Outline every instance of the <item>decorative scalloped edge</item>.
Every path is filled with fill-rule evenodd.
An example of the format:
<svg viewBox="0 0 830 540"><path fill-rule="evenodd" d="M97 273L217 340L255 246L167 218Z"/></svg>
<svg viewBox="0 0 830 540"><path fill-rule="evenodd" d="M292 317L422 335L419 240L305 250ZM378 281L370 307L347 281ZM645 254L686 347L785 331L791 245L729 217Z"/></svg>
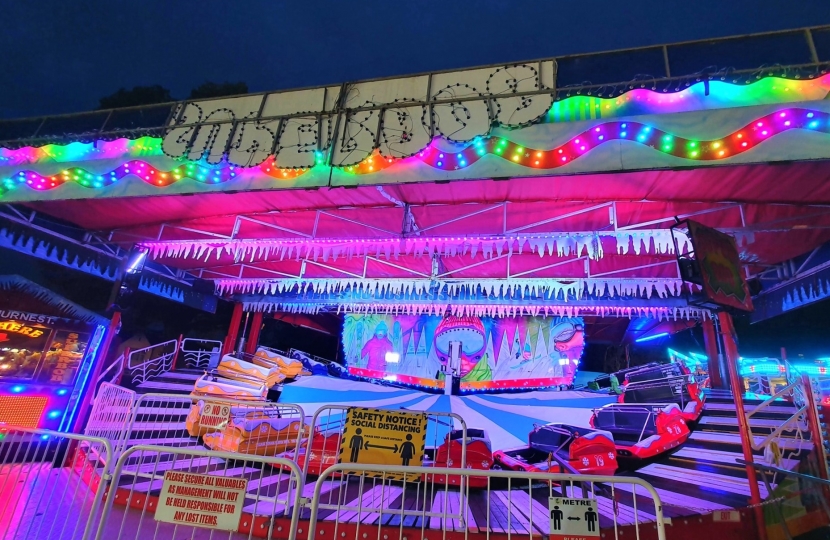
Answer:
<svg viewBox="0 0 830 540"><path fill-rule="evenodd" d="M414 157L398 159L371 156L356 166L343 168L349 174L372 174L402 161L417 160L436 169L448 171L467 168L486 155L493 155L524 167L542 170L557 169L587 154L593 149L611 141L626 140L646 146L665 154L692 161L720 161L751 150L759 144L781 133L794 129L803 129L830 134L830 113L804 108L785 108L758 118L731 133L717 139L699 140L680 137L661 129L638 122L628 121L610 121L595 126L573 137L565 143L549 150L526 148L505 138L492 137L478 141L456 152L444 152L431 145ZM185 178L189 178L205 184L219 184L227 182L239 175L259 172L272 177L286 179L299 177L309 171L281 169L270 159L257 167L241 168L232 166L212 168L194 163L183 164L169 171L162 171L141 160L130 160L106 174L95 174L79 167L72 167L54 175L45 176L30 170L22 171L2 181L0 195L22 184L39 191L48 191L70 181L87 188L105 188L130 175L136 176L152 186L165 187Z"/></svg>

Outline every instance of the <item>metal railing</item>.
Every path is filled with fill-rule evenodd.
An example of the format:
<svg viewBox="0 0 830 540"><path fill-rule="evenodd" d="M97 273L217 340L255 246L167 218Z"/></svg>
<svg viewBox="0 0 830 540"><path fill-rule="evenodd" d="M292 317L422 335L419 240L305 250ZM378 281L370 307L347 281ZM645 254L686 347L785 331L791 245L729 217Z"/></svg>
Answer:
<svg viewBox="0 0 830 540"><path fill-rule="evenodd" d="M781 463L783 450L785 446L781 440L786 437L798 441L797 448L793 448L793 456L798 456L802 450L810 445L803 434L810 431L807 422L807 405L798 396L803 395L802 382L797 381L787 385L776 392L770 397L750 411L745 413L749 430L749 438L752 448L757 451L763 451L768 462L777 465ZM758 441L753 430L751 419L760 414L771 411L770 407L780 405L782 399L793 402L796 407L795 412L787 419L778 425Z"/></svg>
<svg viewBox="0 0 830 540"><path fill-rule="evenodd" d="M134 397L128 415L117 419L123 421L120 432L116 434L99 429L101 436L112 435L114 454L116 458L133 446L150 444L154 446L204 448L200 441L209 447L247 453L287 453L288 458L295 459L306 435L305 414L300 406L282 403L243 401L219 398L157 393L149 393ZM137 476L145 475L141 463L134 463ZM102 405L103 413L112 408L112 404ZM207 406L218 407L219 411L205 410Z"/></svg>
<svg viewBox="0 0 830 540"><path fill-rule="evenodd" d="M94 480L103 476L105 467L101 460L109 460L113 454L107 439L45 430L7 427L0 435L0 538L11 540L84 540L94 533L107 483Z"/></svg>
<svg viewBox="0 0 830 540"><path fill-rule="evenodd" d="M180 349L183 361L186 367L194 369L208 369L211 365L215 365L219 360L223 343L217 340L213 340L193 338L186 338L181 342Z"/></svg>
<svg viewBox="0 0 830 540"><path fill-rule="evenodd" d="M160 375L171 370L178 350L179 344L178 340L171 340L133 351L129 355L126 367L127 372L133 385L137 385L145 382L148 378Z"/></svg>
<svg viewBox="0 0 830 540"><path fill-rule="evenodd" d="M466 422L456 414L427 412L427 451L440 445L455 428L463 449L460 463L417 467L340 464L317 472L312 483L298 464L298 450L306 433L302 408L293 405L240 403L229 400L196 400L187 396L151 394L138 397L132 391L103 383L88 430L103 435L96 437L9 428L0 446L0 530L3 538L64 540L214 537L220 531L199 530L188 517L170 518L179 506L166 497L176 495L168 486L186 475L232 478L240 491L235 509L240 519L220 533L223 538L275 537L290 540L324 537L364 539L367 533L404 534L428 531L468 534L472 530L531 538L554 533L552 514L556 498L581 499L593 516L593 526L617 537L638 537L646 524L664 539L662 504L658 492L646 482L636 478L482 470L468 464ZM210 446L221 436L251 435L263 438L258 420L269 426L275 415L279 425L293 423L299 428L264 440L289 446L293 449L279 454L272 446L262 455L257 455L257 446L232 450ZM314 430L337 425L346 407L326 406L313 417ZM302 509L309 508L310 530L297 529ZM167 506L167 519L159 511L159 506ZM265 419L261 414L266 411L277 413Z"/></svg>
<svg viewBox="0 0 830 540"><path fill-rule="evenodd" d="M677 403L684 412L688 403L694 401L687 389L687 384L698 384L698 392L701 391L709 377L699 380L693 375L679 375L656 379L634 382L627 384L622 387L625 392L630 391L655 390L665 388L669 388L674 399L670 403Z"/></svg>
<svg viewBox="0 0 830 540"><path fill-rule="evenodd" d="M737 463L754 467L767 488L768 498L764 503L766 511L767 537L791 539L821 529L830 538L830 481L813 476L772 466L755 463L750 464L739 458ZM779 529L780 535L776 533L775 529ZM820 536L809 536L814 539Z"/></svg>
<svg viewBox="0 0 830 540"><path fill-rule="evenodd" d="M123 353L115 359L112 363L101 372L98 378L95 382L92 389L96 394L102 383L109 382L117 383L123 373L125 361L125 354Z"/></svg>
<svg viewBox="0 0 830 540"><path fill-rule="evenodd" d="M318 434L329 434L337 436L336 443L332 445L333 450L329 451L327 445L315 458L322 463L326 463L328 458L332 463L339 461L339 450L347 413L351 407L343 405L324 405L314 412L310 425L310 435L306 450L306 456L311 453L313 435ZM425 443L426 448L438 449L453 430L460 431L461 456L459 466L464 469L467 465L467 454L468 428L464 419L456 413L451 413L428 411L410 411L414 412L422 412L426 415L427 425L427 433ZM305 460L303 470L304 474L308 474L309 460ZM380 409L378 410L400 411L405 409Z"/></svg>
<svg viewBox="0 0 830 540"><path fill-rule="evenodd" d="M310 434L302 461L302 469L304 477L318 473L329 465L340 462L340 451L347 412L351 407L339 405L327 405L318 409L312 417ZM453 430L460 431L460 438L456 439L461 446L460 461L452 471L468 469L468 429L465 421L459 414L428 411L411 411L422 412L426 415L427 431L425 439L425 448L432 452L431 467L426 467L434 473L437 469L438 460L442 457L453 467L449 446L444 446L446 456L438 456L439 451L448 439ZM442 484L446 487L456 484L463 493L465 487L463 483L468 477L454 474L442 476L434 474L431 485ZM326 437L322 445L315 448L315 437ZM454 519L463 519L459 508ZM312 458L316 465L315 470L310 470ZM462 499L460 508L464 508L466 499ZM428 491L424 488L424 495Z"/></svg>
<svg viewBox="0 0 830 540"><path fill-rule="evenodd" d="M297 464L288 459L214 451L146 445L139 445L129 449L122 454L115 465L109 490L96 536L97 540L114 540L154 538L214 538L214 532L230 540L257 537L273 538L277 535L290 540L296 540L301 500L302 474ZM168 485L176 482L176 476L186 482L208 477L218 486L217 478L240 480L243 487L233 489L239 497L217 498L217 490L227 494L226 490L210 489L213 495L205 500L202 506L193 506L193 495L178 500L191 504L188 511L174 512L181 506L174 500L176 493ZM192 516L220 519L223 513L231 513L233 518L240 516L235 525L216 532L202 529L204 521L194 521ZM144 462L155 480L148 481L130 473L131 462ZM159 507L170 507L169 518L160 518ZM284 497L280 498L268 495L276 484ZM276 483L272 474L275 469L283 475ZM287 526L287 531L280 525L284 521Z"/></svg>
<svg viewBox="0 0 830 540"><path fill-rule="evenodd" d="M570 533L569 527L577 520L566 520L563 512L557 520L554 513L564 499L581 499L578 516L593 523L589 526L597 532L602 530L616 538L639 538L647 530L656 530L658 540L666 540L662 500L652 485L638 478L503 471L343 464L337 464L325 470L317 480L311 501L308 538L335 538L349 540L361 538L408 538L426 538L425 533L431 529L466 537L475 529L489 537L491 533L529 540L554 533ZM471 477L486 477L486 486L478 489L451 490L444 486L432 490L421 482L391 482L390 479L406 473L417 475L460 475L468 479L463 484L469 487ZM600 493L599 485L605 486L605 495Z"/></svg>
<svg viewBox="0 0 830 540"><path fill-rule="evenodd" d="M325 365L333 363L332 360L313 355L297 349L292 348L288 350L287 356L292 359L301 361L305 359L311 360Z"/></svg>
<svg viewBox="0 0 830 540"><path fill-rule="evenodd" d="M563 99L572 95L614 97L635 88L648 88L665 90L682 89L687 81L728 80L738 82L753 80L758 76L793 74L803 78L825 72L830 58L825 48L816 46L815 36L823 36L830 32L830 25L785 30L562 56L546 59L534 59L526 64L537 64L543 61L554 61L557 67L556 87L535 92L553 94L555 99ZM180 102L167 103L51 116L6 120L0 123L0 147L14 148L23 145L36 145L77 140L82 134L86 140L144 136L162 136L176 116ZM743 65L723 66L723 56L731 47L739 47L747 58L754 49L766 51L770 56L748 60ZM414 105L465 102L463 97L445 98L438 92L428 102L412 101ZM269 117L260 112L256 117L245 121L261 121L310 115L306 112ZM346 109L348 113L393 107L388 104L370 104ZM628 62L629 70L607 67ZM425 74L412 74L408 76L426 75L430 77L444 72L436 71ZM263 92L247 96L262 96L278 92ZM354 81L343 85L356 84L369 81ZM524 96L527 92L518 92L513 96ZM496 64L477 68L500 67ZM695 58L694 65L689 64L689 58Z"/></svg>

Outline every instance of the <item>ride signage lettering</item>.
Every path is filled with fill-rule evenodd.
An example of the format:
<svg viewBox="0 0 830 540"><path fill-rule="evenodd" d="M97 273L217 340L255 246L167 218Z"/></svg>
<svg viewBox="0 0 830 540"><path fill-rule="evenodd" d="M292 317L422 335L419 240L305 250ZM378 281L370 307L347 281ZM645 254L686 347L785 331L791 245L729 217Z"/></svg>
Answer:
<svg viewBox="0 0 830 540"><path fill-rule="evenodd" d="M0 310L0 318L5 318L32 323L49 324L53 324L55 321L55 317L13 310Z"/></svg>
<svg viewBox="0 0 830 540"><path fill-rule="evenodd" d="M33 338L39 337L43 335L43 330L30 327L14 321L8 321L4 322L0 322L0 331L13 333Z"/></svg>
<svg viewBox="0 0 830 540"><path fill-rule="evenodd" d="M220 530L237 531L241 517L247 489L247 479L233 478L208 475L166 471L158 506L155 515L155 520L168 523Z"/></svg>
<svg viewBox="0 0 830 540"><path fill-rule="evenodd" d="M200 416L199 422L202 427L206 427L220 429L227 425L230 419L231 407L225 404L206 403L203 407Z"/></svg>
<svg viewBox="0 0 830 540"><path fill-rule="evenodd" d="M424 413L362 408L350 408L347 412L347 416L339 451L341 463L353 463L381 465L421 466L423 462L426 430L426 417ZM392 480L417 481L421 475L410 473L376 473L366 472L367 476L383 477Z"/></svg>
<svg viewBox="0 0 830 540"><path fill-rule="evenodd" d="M384 158L408 157L420 152L436 137L452 143L463 143L489 135L495 126L513 129L531 125L545 116L553 103L557 65L555 59L533 62L306 89L180 103L175 110L162 143L163 152L169 157L213 164L224 162L241 167L256 167L271 157L279 168L308 168L323 162L338 167L356 165L377 151Z"/></svg>

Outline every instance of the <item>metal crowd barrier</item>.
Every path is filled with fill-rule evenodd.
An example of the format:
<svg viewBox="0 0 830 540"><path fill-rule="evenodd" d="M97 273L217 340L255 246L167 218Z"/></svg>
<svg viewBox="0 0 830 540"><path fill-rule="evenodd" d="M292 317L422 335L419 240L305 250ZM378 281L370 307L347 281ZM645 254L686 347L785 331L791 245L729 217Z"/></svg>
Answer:
<svg viewBox="0 0 830 540"><path fill-rule="evenodd" d="M308 538L335 538L339 540L378 538L411 538L445 538L448 531L467 538L471 531L530 540L540 536L581 538L588 535L568 534L569 519L584 518L586 526L605 538L640 538L655 530L658 540L666 539L662 502L659 495L651 485L639 478L501 471L487 471L388 466L337 464L324 471L316 482L310 505ZM433 499L423 497L424 487L421 482L393 482L387 479L404 473L456 475L487 478L486 488L442 491ZM563 500L582 499L580 509L574 513L553 514L568 506Z"/></svg>
<svg viewBox="0 0 830 540"><path fill-rule="evenodd" d="M150 444L155 446L205 448L195 440L199 436L208 445L224 445L233 443L232 437L218 438L230 424L236 425L243 441L257 440L246 448L253 452L265 452L275 447L285 447L285 451L292 451L290 458L295 459L307 431L304 411L300 406L282 403L238 400L177 394L149 393L138 396L133 405L133 412L125 426L121 445L113 450L116 456L133 446ZM204 410L206 406L217 407L216 415ZM214 418L213 423L206 421L203 416ZM253 424L258 424L252 433Z"/></svg>
<svg viewBox="0 0 830 540"><path fill-rule="evenodd" d="M460 432L461 457L456 469L450 461L454 471L467 468L468 429L465 421L459 414L427 411L412 411L426 414L427 428L425 444L428 453L433 453L425 457L425 461L432 464L426 468L433 473L418 491L418 499L433 501L442 491L447 492L457 487L463 495L466 493L464 483L468 480L468 475L443 475L437 474L436 461L438 450L445 441L450 432L454 430ZM347 412L350 407L341 405L325 405L316 411L311 420L311 433L304 454L313 458L302 460L302 468L304 477L320 474L321 470L340 461L340 450ZM326 492L327 504L332 504L332 498L346 493L347 487L353 479L347 476L336 479ZM462 510L466 504L466 499L463 496L453 508L455 521L463 521ZM398 488L386 489L382 498L384 502L398 492ZM372 490L382 489L383 482L378 483L378 479L371 479ZM318 464L316 470L309 470L311 460ZM320 437L326 438L322 445ZM318 439L315 446L315 435Z"/></svg>
<svg viewBox="0 0 830 540"><path fill-rule="evenodd" d="M553 534L570 514L555 515L563 499L582 499L577 514L607 538L665 537L662 503L656 490L639 478L517 472L473 469L463 461L446 468L337 464L316 473L317 479L308 478L298 464L296 451L277 457L205 449L193 436L183 443L145 444L160 434L168 434L163 427L148 426L148 437L131 442L149 413L155 422L170 421L180 426L183 421L174 404L192 404L188 396L146 395L127 407L134 411L122 434L114 438L123 444L118 456L106 438L9 428L4 431L0 446L0 538L12 540L88 540L244 538L275 538L281 540L336 538L340 540L411 538L433 539L480 534L527 538ZM466 424L458 415L428 412L429 446L439 447L452 427L467 435ZM316 413L312 425L317 428L345 413L346 407L328 406ZM302 408L271 405L292 421L303 421ZM309 520L308 526L299 524L298 519ZM110 428L100 422L100 432ZM291 439L296 448L303 441Z"/></svg>
<svg viewBox="0 0 830 540"><path fill-rule="evenodd" d="M310 454L314 435L325 435L333 438L332 444L326 444L322 450L318 453L316 459L322 463L330 462L334 463L339 460L339 450L347 412L351 407L343 405L324 405L317 410L312 417L310 428L311 436L308 441L306 453ZM422 412L426 415L427 425L426 448L437 448L444 442L447 435L453 430L461 432L460 442L462 449L460 465L461 469L467 466L467 452L468 430L465 420L459 414L430 411L409 411L413 412ZM390 408L370 407L374 409L396 411L403 411L403 408L394 409ZM303 469L304 474L308 474L308 459Z"/></svg>
<svg viewBox="0 0 830 540"><path fill-rule="evenodd" d="M95 540L143 540L149 538L156 540L226 538L230 540L258 538L277 538L295 540L301 504L302 473L296 463L288 459L202 450L143 445L126 449L116 463ZM137 461L147 466L153 480L148 480L129 472L130 464ZM175 472L165 474L171 457L176 466ZM274 481L273 470L283 471L279 482ZM285 496L278 500L273 492L284 492ZM210 484L203 482L208 478L212 479ZM188 491L176 491L177 486Z"/></svg>
<svg viewBox="0 0 830 540"><path fill-rule="evenodd" d="M84 430L85 436L102 438L109 441L113 453L122 446L127 433L127 428L132 417L137 396L135 391L107 382L101 384L95 397L89 419ZM105 463L111 463L110 458L106 458Z"/></svg>
<svg viewBox="0 0 830 540"><path fill-rule="evenodd" d="M113 454L109 442L104 438L62 433L47 430L7 427L0 432L0 538L8 540L67 540L86 539L94 533L107 483L98 481L104 476L106 464Z"/></svg>

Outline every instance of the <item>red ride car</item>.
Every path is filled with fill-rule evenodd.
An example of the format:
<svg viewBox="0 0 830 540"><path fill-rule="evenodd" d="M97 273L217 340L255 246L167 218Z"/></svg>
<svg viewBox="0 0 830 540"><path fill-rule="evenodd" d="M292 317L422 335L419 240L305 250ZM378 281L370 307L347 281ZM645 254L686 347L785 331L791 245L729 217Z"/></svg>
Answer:
<svg viewBox="0 0 830 540"><path fill-rule="evenodd" d="M626 382L623 393L617 398L619 403L677 404L680 410L680 414L688 424L695 422L700 418L704 407L705 399L701 384L695 381L687 375L635 382Z"/></svg>
<svg viewBox="0 0 830 540"><path fill-rule="evenodd" d="M528 435L529 446L497 451L494 456L497 466L504 469L517 471L536 472L566 473L574 471L585 474L613 475L617 469L616 450L612 434L605 431L562 424L552 423L542 426L537 426Z"/></svg>
<svg viewBox="0 0 830 540"><path fill-rule="evenodd" d="M606 405L595 410L590 422L594 428L609 431L613 436L618 458L628 458L649 459L677 447L688 439L690 431L677 404L617 404Z"/></svg>
<svg viewBox="0 0 830 540"><path fill-rule="evenodd" d="M494 462L490 441L485 429L468 428L466 432L467 436L466 449L466 468L477 470L490 470ZM447 436L442 444L430 456L429 452L424 461L424 466L432 466L440 468L460 468L462 460L462 445L463 435L462 430L453 429ZM422 478L426 481L438 484L460 485L462 477L458 476L439 474L425 474ZM469 476L467 484L472 488L487 488L488 477Z"/></svg>
<svg viewBox="0 0 830 540"><path fill-rule="evenodd" d="M299 450L297 457L297 463L302 470L305 466L307 457L309 462L307 472L308 474L318 476L326 469L339 462L339 454L341 439L341 432L334 432L328 435L316 430L312 435L310 449L305 439ZM293 452L288 452L278 457L293 458Z"/></svg>

